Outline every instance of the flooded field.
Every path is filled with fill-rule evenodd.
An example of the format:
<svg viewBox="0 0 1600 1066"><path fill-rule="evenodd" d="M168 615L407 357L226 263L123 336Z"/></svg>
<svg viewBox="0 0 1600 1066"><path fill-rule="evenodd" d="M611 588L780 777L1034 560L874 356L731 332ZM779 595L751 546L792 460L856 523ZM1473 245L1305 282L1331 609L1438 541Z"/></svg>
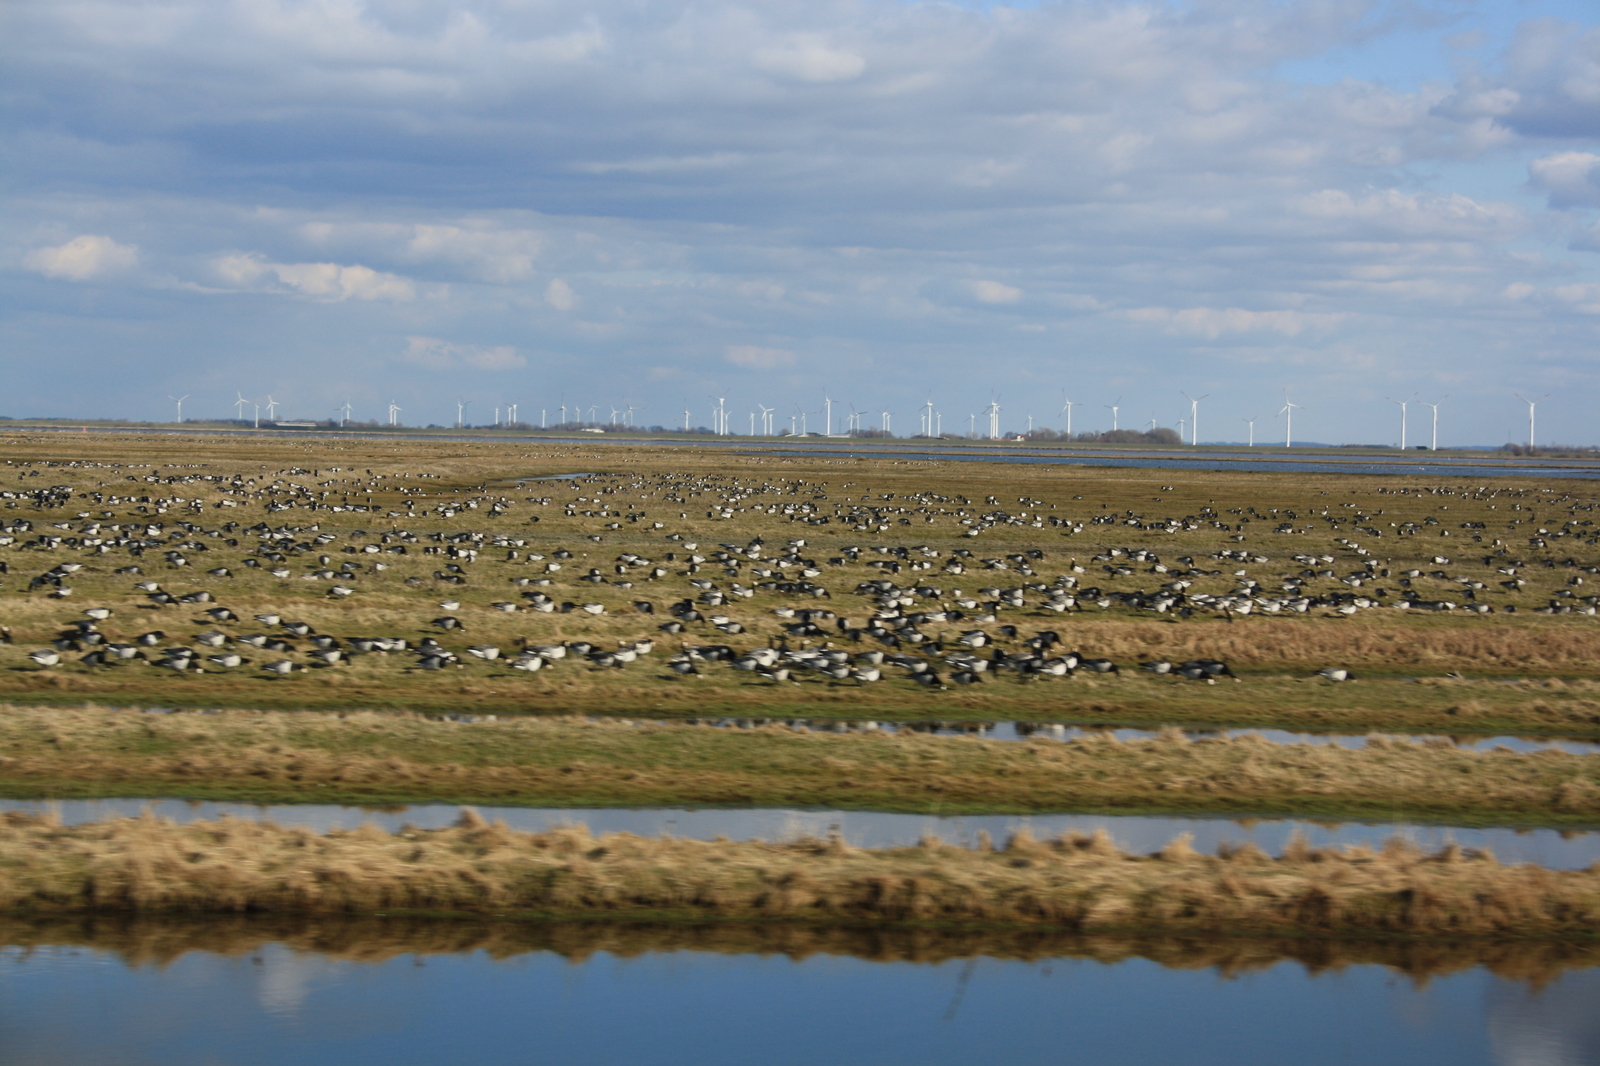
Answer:
<svg viewBox="0 0 1600 1066"><path fill-rule="evenodd" d="M0 1061L22 1064L379 1064L440 1063L687 1064L944 1063L1302 1064L1563 1066L1600 1061L1600 973L1537 947L1421 961L1390 950L1306 945L1297 959L1268 943L1081 942L1037 944L881 937L811 942L803 932L484 928L466 923L416 923L393 934L372 919L353 927L251 928L248 922L34 928L12 923L0 937L0 994L8 1008L0 1036Z"/></svg>

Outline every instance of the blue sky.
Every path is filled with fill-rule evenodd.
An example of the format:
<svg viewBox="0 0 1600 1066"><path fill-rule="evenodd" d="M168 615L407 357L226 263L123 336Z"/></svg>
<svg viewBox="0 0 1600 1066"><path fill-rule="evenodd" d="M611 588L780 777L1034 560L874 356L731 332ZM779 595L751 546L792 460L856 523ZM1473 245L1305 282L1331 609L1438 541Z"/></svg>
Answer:
<svg viewBox="0 0 1600 1066"><path fill-rule="evenodd" d="M381 417L392 400L410 424L451 423L459 399L475 422L514 402L524 419L568 406L639 407L642 422L709 424L710 395L725 395L735 431L761 403L784 425L797 411L891 411L901 433L930 398L952 431L995 398L1007 428L1060 423L1064 389L1078 430L1146 424L1176 425L1201 394L1201 440L1280 439L1284 389L1297 404L1295 437L1335 442L1397 442L1400 399L1439 400L1441 444L1498 444L1527 432L1521 394L1538 398L1541 442L1594 443L1600 283L1600 13L1573 0L1217 0L1001 4L610 0L12 0L0 10L5 208L0 217L0 349L8 371L0 414L170 418L168 395L190 394L186 415L227 415L238 395L276 398L291 417Z"/></svg>

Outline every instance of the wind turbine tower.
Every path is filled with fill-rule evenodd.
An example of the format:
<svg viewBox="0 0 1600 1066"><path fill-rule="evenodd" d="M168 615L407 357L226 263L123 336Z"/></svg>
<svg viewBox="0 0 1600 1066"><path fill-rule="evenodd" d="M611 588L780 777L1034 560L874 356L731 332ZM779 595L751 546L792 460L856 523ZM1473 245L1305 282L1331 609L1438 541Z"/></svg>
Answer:
<svg viewBox="0 0 1600 1066"><path fill-rule="evenodd" d="M1065 415L1065 435L1070 440L1072 433L1071 423L1072 419L1072 408L1082 404L1069 400L1064 389L1063 394L1064 402L1062 411Z"/></svg>
<svg viewBox="0 0 1600 1066"><path fill-rule="evenodd" d="M174 397L169 394L169 399L174 400L177 406L177 423L181 426L183 422L182 411L182 405L184 400L188 398L192 394L186 394L181 397Z"/></svg>
<svg viewBox="0 0 1600 1066"><path fill-rule="evenodd" d="M989 423L989 440L998 440L1000 436L999 423L999 417L1001 409L997 401L992 400L987 411Z"/></svg>
<svg viewBox="0 0 1600 1066"><path fill-rule="evenodd" d="M1301 405L1294 404L1288 399L1287 392L1285 388L1285 402L1284 406L1279 413L1286 415L1286 433L1285 448L1292 447L1292 411L1295 409L1304 409Z"/></svg>
<svg viewBox="0 0 1600 1066"><path fill-rule="evenodd" d="M1441 400L1433 403L1421 403L1422 406L1430 407L1432 414L1432 429L1430 451L1437 451L1438 406L1449 396L1443 396Z"/></svg>
<svg viewBox="0 0 1600 1066"><path fill-rule="evenodd" d="M1187 393L1181 393L1185 398L1190 400L1191 406L1191 412L1189 422L1192 446L1198 446L1198 403L1202 400L1208 398L1209 393L1197 398L1189 397Z"/></svg>
<svg viewBox="0 0 1600 1066"><path fill-rule="evenodd" d="M1120 396L1118 401L1111 405L1103 405L1112 412L1113 418L1113 432L1119 430L1118 417L1120 406Z"/></svg>
<svg viewBox="0 0 1600 1066"><path fill-rule="evenodd" d="M1529 400L1519 394L1514 395L1528 405L1529 434L1528 441L1528 447L1531 451L1535 446L1535 408L1537 403L1548 397L1549 393L1534 400Z"/></svg>
<svg viewBox="0 0 1600 1066"><path fill-rule="evenodd" d="M1400 448L1402 451L1406 450L1407 444L1407 406L1411 400L1415 399L1416 394L1414 394L1406 399L1397 401L1390 398L1390 402L1394 402L1400 407L1402 417L1400 441Z"/></svg>

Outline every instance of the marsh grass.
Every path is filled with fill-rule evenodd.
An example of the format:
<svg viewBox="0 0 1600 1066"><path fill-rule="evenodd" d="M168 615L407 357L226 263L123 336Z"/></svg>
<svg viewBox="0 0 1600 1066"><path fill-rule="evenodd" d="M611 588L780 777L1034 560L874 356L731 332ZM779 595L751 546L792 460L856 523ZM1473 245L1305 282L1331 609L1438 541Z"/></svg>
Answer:
<svg viewBox="0 0 1600 1066"><path fill-rule="evenodd" d="M336 914L407 910L559 917L664 915L691 918L977 923L1047 927L1083 932L1152 929L1181 933L1226 932L1478 937L1593 936L1600 913L1600 872L1501 866L1491 855L1450 847L1429 855L1395 839L1382 848L1315 849L1301 844L1275 860L1248 846L1205 857L1180 840L1147 857L1120 852L1103 834L1039 841L1019 833L998 850L947 847L930 838L918 847L865 851L833 839L777 844L648 839L619 833L596 837L580 826L530 835L488 822L469 808L451 829L383 831L372 826L326 833L230 819L177 825L148 816L64 828L47 819L13 813L0 819L0 908L12 911L198 911Z"/></svg>
<svg viewBox="0 0 1600 1066"><path fill-rule="evenodd" d="M902 733L826 734L774 725L744 730L645 721L530 718L464 723L401 713L287 714L237 711L154 715L89 708L0 707L0 792L14 796L139 796L270 802L469 802L535 806L733 806L822 807L944 813L1079 811L1311 815L1335 818L1400 818L1461 824L1592 826L1600 819L1600 758L1549 751L1527 754L1373 737L1364 748L1270 743L1254 736L1190 740L1176 730L1126 743L1108 735L1020 743Z"/></svg>

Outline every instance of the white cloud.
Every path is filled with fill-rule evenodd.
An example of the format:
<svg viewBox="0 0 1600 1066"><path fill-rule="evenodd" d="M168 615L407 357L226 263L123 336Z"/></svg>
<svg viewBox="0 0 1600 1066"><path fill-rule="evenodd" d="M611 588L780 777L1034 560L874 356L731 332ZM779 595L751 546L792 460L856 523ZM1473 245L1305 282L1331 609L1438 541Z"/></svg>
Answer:
<svg viewBox="0 0 1600 1066"><path fill-rule="evenodd" d="M571 311L576 307L577 299L575 292L567 282L559 278L555 278L550 281L544 292L544 300L550 306L561 311Z"/></svg>
<svg viewBox="0 0 1600 1066"><path fill-rule="evenodd" d="M1018 302L1022 295L1022 290L993 280L976 280L970 284L975 297L981 302L991 304L1010 304Z"/></svg>
<svg viewBox="0 0 1600 1066"><path fill-rule="evenodd" d="M1294 337L1309 331L1326 331L1335 327L1346 317L1340 314L1308 313L1292 310L1253 311L1237 308L1216 309L1206 308L1173 309L1147 306L1124 313L1132 321L1168 325L1170 332L1195 334L1214 339L1226 333L1273 333Z"/></svg>
<svg viewBox="0 0 1600 1066"><path fill-rule="evenodd" d="M381 272L362 265L343 265L332 263L273 263L249 254L233 254L213 259L213 270L225 281L235 285L248 286L258 282L269 274L293 291L320 301L339 302L350 300L405 302L415 299L415 285L411 280L394 274Z"/></svg>
<svg viewBox="0 0 1600 1066"><path fill-rule="evenodd" d="M758 49L754 54L754 60L758 68L770 73L806 82L820 83L849 81L858 78L866 68L866 61L862 56L852 51L831 47L819 40L813 38L796 40L782 46Z"/></svg>
<svg viewBox="0 0 1600 1066"><path fill-rule="evenodd" d="M490 371L499 371L515 369L525 366L528 361L511 346L484 347L469 345L458 345L435 337L409 336L402 360L430 370L448 370L466 368Z"/></svg>
<svg viewBox="0 0 1600 1066"><path fill-rule="evenodd" d="M796 361L795 353L790 350L752 346L728 346L725 353L726 360L734 365L749 369L770 370L794 365Z"/></svg>
<svg viewBox="0 0 1600 1066"><path fill-rule="evenodd" d="M1579 206L1600 206L1600 156L1589 152L1569 151L1546 156L1529 162L1529 171L1532 182L1549 194L1552 206L1560 208Z"/></svg>
<svg viewBox="0 0 1600 1066"><path fill-rule="evenodd" d="M28 268L50 277L74 280L86 280L106 273L128 269L137 264L139 251L136 246L120 244L108 236L81 235L61 245L35 249L26 255L23 262Z"/></svg>

